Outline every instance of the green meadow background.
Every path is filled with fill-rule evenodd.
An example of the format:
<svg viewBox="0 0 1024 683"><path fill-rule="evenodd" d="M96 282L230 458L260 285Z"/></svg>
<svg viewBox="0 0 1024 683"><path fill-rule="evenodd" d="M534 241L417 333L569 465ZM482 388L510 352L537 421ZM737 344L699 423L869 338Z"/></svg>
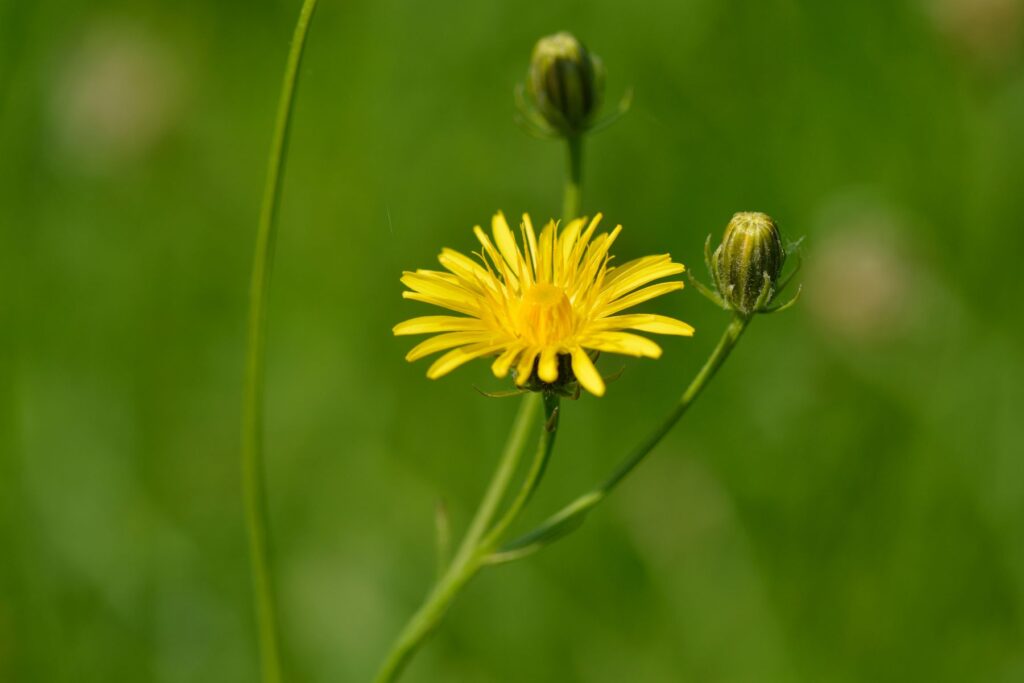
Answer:
<svg viewBox="0 0 1024 683"><path fill-rule="evenodd" d="M478 362L436 382L402 359L413 340L392 338L391 325L430 309L401 299L400 271L434 265L439 248L473 249L472 228L497 210L545 218L559 212L565 152L557 143L529 138L513 124L513 96L537 37L563 29L575 31L607 63L609 103L633 87L634 110L587 144L584 206L623 226L618 258L668 251L703 275L702 243L740 209L772 213L790 239L805 236L804 299L786 314L758 319L688 417L580 531L527 561L487 571L471 584L404 679L413 682L1024 682L1024 192L1024 4L1019 0L814 0L518 3L323 0L311 31L294 120L270 310L267 459L273 532L290 681L365 681L433 578L433 507L443 497L462 531L490 474L517 404L476 393L506 388ZM1 1L0 6L0 681L255 681L258 674L240 486L239 427L248 277L272 120L298 1L70 0ZM603 372L626 368L606 397L566 404L555 459L525 522L535 521L600 479L676 399L729 318L688 288L647 308L694 323L694 339L666 338L661 361L603 358Z"/></svg>

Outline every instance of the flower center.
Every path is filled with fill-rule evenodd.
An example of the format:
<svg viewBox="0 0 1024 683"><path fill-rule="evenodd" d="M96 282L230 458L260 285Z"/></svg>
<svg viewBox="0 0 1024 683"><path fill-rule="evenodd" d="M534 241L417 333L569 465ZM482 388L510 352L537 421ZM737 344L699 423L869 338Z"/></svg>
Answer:
<svg viewBox="0 0 1024 683"><path fill-rule="evenodd" d="M545 283L538 283L530 287L523 295L516 318L518 336L534 345L545 346L559 343L573 333L573 311L572 306L564 291L559 287Z"/></svg>

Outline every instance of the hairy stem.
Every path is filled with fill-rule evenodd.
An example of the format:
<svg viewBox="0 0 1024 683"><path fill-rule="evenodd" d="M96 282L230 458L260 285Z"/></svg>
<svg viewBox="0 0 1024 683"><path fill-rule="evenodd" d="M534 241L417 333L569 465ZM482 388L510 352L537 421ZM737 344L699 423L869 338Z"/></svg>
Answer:
<svg viewBox="0 0 1024 683"><path fill-rule="evenodd" d="M264 479L263 436L265 341L267 321L266 309L276 238L276 222L297 80L309 25L318 0L304 0L295 29L280 94L259 219L251 279L247 349L243 403L241 453L246 525L248 533L262 678L265 683L278 683L282 680L280 635L276 617L276 605L268 535L267 497Z"/></svg>

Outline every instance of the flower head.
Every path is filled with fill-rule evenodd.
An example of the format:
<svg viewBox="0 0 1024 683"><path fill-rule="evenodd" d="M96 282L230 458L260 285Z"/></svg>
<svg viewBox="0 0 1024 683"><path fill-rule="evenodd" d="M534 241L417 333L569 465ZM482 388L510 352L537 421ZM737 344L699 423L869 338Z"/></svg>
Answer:
<svg viewBox="0 0 1024 683"><path fill-rule="evenodd" d="M448 351L433 363L426 374L434 379L477 357L496 356L491 369L499 379L513 372L517 386L525 386L534 378L544 384L575 380L594 395L602 396L606 387L587 350L654 358L661 355L661 348L651 340L625 330L691 336L693 327L670 317L652 314L618 314L641 303L683 287L681 281L653 282L685 271L683 265L673 262L668 254L643 257L615 267L608 252L622 228L594 236L602 215L572 220L562 229L552 220L536 235L529 216L524 214L520 228L522 249L501 212L492 219L492 237L478 226L473 229L483 248L476 261L452 249L443 249L438 259L448 272L421 270L403 273L402 281L409 289L402 297L436 305L465 315L420 316L396 325L395 335L436 334L413 348L405 357L411 362L439 351Z"/></svg>
<svg viewBox="0 0 1024 683"><path fill-rule="evenodd" d="M776 223L767 214L756 212L741 212L734 215L725 229L722 243L714 252L710 264L716 287L720 295L729 307L745 315L749 315L765 308L772 298L786 258L786 250Z"/></svg>
<svg viewBox="0 0 1024 683"><path fill-rule="evenodd" d="M528 91L538 111L550 127L562 135L576 135L588 129L601 103L604 86L604 68L600 59L589 52L575 36L566 32L561 32L538 40L533 52L527 84Z"/></svg>

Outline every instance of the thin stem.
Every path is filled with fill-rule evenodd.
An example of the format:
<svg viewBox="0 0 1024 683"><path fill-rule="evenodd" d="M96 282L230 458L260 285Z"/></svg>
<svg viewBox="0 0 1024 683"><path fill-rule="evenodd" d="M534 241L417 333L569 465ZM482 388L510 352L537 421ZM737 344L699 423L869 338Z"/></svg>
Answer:
<svg viewBox="0 0 1024 683"><path fill-rule="evenodd" d="M458 593L478 571L480 564L476 554L472 554L460 562L453 562L446 573L435 585L419 609L409 620L399 635L374 678L374 683L389 683L396 681L417 650L438 624L446 612L448 607Z"/></svg>
<svg viewBox="0 0 1024 683"><path fill-rule="evenodd" d="M245 512L249 543L263 683L278 683L282 680L279 631L276 619L276 605L268 535L267 498L264 479L263 438L265 340L267 321L266 309L276 238L276 222L297 80L307 33L318 0L304 0L295 29L284 75L268 162L266 179L259 219L251 281L247 349L243 403L241 452Z"/></svg>
<svg viewBox="0 0 1024 683"><path fill-rule="evenodd" d="M564 223L581 216L582 210L581 202L583 137L578 135L566 138L568 154L568 173L563 196L563 210L562 217Z"/></svg>
<svg viewBox="0 0 1024 683"><path fill-rule="evenodd" d="M443 500L439 500L435 507L436 561L436 575L438 578L443 576L451 557L451 539L450 518L448 514L447 507Z"/></svg>
<svg viewBox="0 0 1024 683"><path fill-rule="evenodd" d="M707 385L733 349L751 319L736 313L716 346L672 410L657 426L621 463L605 481L593 489L575 499L531 531L507 544L504 550L488 559L492 564L519 559L533 553L548 543L577 528L589 510L596 506L627 476L632 472L669 432Z"/></svg>
<svg viewBox="0 0 1024 683"><path fill-rule="evenodd" d="M524 395L518 412L498 466L478 509L453 559L452 564L462 564L473 551L493 520L499 505L517 468L529 437L539 413L540 395L531 392Z"/></svg>
<svg viewBox="0 0 1024 683"><path fill-rule="evenodd" d="M433 587L422 605L406 624L374 679L375 683L390 683L396 680L422 643L438 624L459 592L487 561L529 500L543 475L553 445L558 422L558 398L545 395L545 424L534 460L519 492L502 518L488 531L500 503L519 462L525 440L532 428L540 397L532 392L525 395L501 460L478 510L448 569ZM563 195L563 218L567 223L581 214L582 136L567 138L568 160L568 174Z"/></svg>
<svg viewBox="0 0 1024 683"><path fill-rule="evenodd" d="M505 531L518 516L536 487L549 457L557 429L558 399L545 400L545 424L534 460L519 492L507 511L490 531L471 540L471 535L478 526L477 521L486 515L493 519L494 508L489 505L496 483L503 479L511 447L525 439L533 424L532 419L525 419L524 414L536 415L537 395L531 393L523 403L503 458L459 552L447 571L435 585L420 608L410 619L396 641L376 676L375 683L390 683L396 680L417 650L440 622L452 602L461 590L477 573L500 542ZM518 454L512 457L518 463Z"/></svg>
<svg viewBox="0 0 1024 683"><path fill-rule="evenodd" d="M727 327L715 348L689 385L674 408L666 417L648 436L620 465L613 473L598 489L605 495L622 481L668 433L685 413L696 398L705 388L729 355L745 329L749 321L748 317L736 314Z"/></svg>
<svg viewBox="0 0 1024 683"><path fill-rule="evenodd" d="M556 395L544 393L545 421L534 460L519 492L506 512L480 544L480 548L489 553L497 547L506 532L522 511L535 491L545 471L553 446L558 427L560 398Z"/></svg>

